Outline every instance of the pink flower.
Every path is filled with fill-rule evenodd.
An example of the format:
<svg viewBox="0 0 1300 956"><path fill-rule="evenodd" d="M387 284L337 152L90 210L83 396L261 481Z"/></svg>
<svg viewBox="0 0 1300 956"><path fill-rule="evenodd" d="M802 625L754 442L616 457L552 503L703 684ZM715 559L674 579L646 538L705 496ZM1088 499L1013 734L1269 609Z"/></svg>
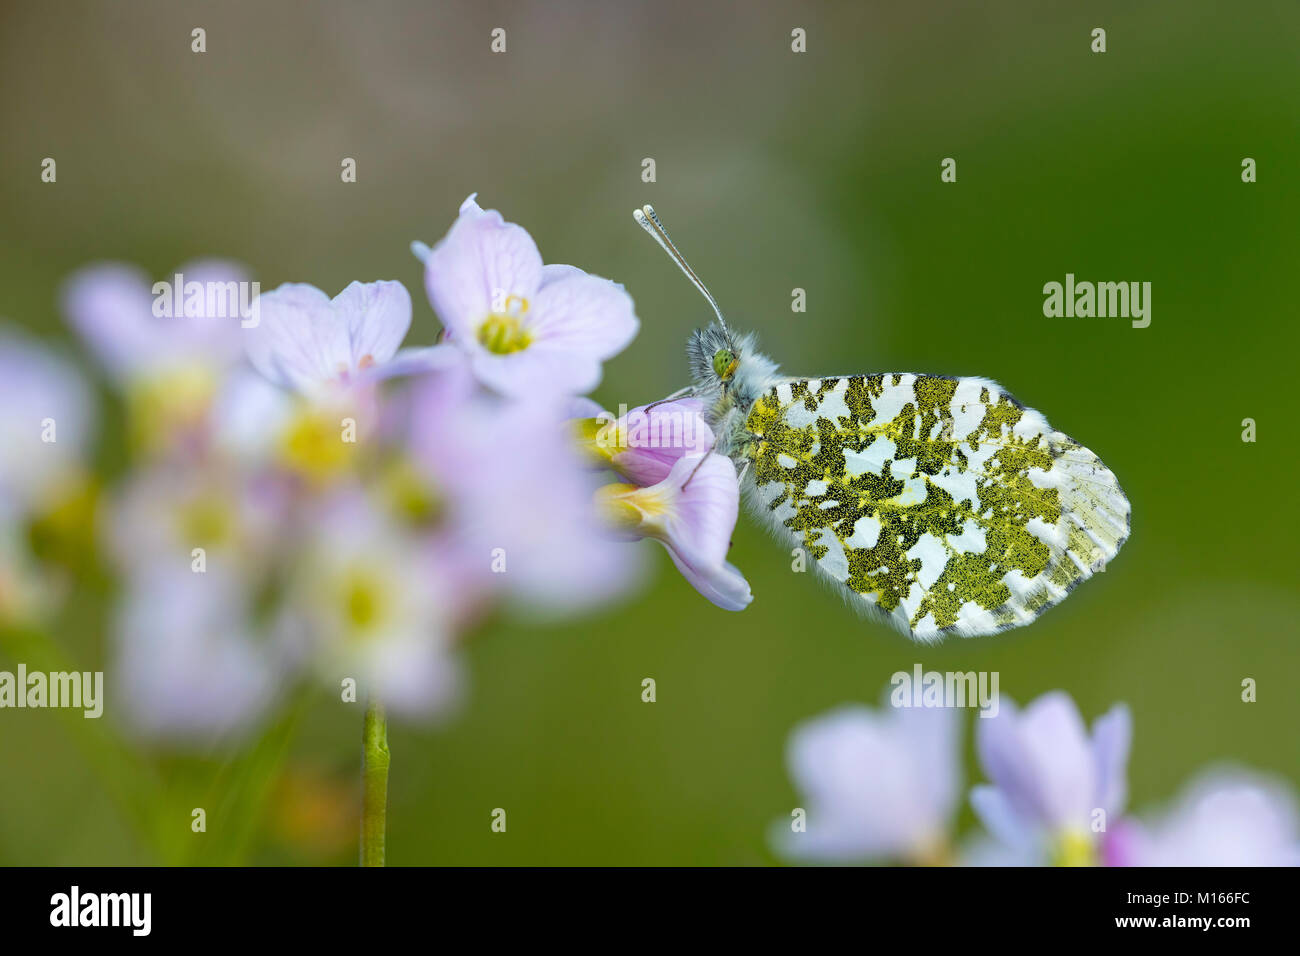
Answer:
<svg viewBox="0 0 1300 956"><path fill-rule="evenodd" d="M462 205L456 223L425 260L425 282L429 299L449 332L450 345L468 354L475 377L490 388L507 395L578 394L594 388L601 379L601 363L625 348L639 329L631 298L620 285L568 265L545 265L531 236L520 226L505 222L499 212L482 210L471 195Z"/></svg>
<svg viewBox="0 0 1300 956"><path fill-rule="evenodd" d="M211 740L250 729L271 706L286 677L252 623L249 591L228 567L214 566L203 574L194 574L186 560L154 563L128 577L113 629L113 678L125 718L134 730L155 738Z"/></svg>
<svg viewBox="0 0 1300 956"><path fill-rule="evenodd" d="M884 708L878 711L857 705L845 706L801 725L791 734L787 748L787 766L808 812L806 831L793 831L787 818L772 828L772 843L778 852L791 858L821 862L896 859L928 864L943 858L960 796L962 725L954 708Z"/></svg>
<svg viewBox="0 0 1300 956"><path fill-rule="evenodd" d="M461 675L450 644L458 600L441 576L435 547L419 533L400 523L358 486L321 501L311 515L308 537L289 578L276 634L290 659L312 666L330 687L349 676L356 678L362 692L375 694L394 711L410 716L433 716L456 702Z"/></svg>
<svg viewBox="0 0 1300 956"><path fill-rule="evenodd" d="M1119 819L1126 799L1126 768L1131 738L1131 720L1127 707L1120 703L1093 723L1090 734L1073 700L1064 691L1046 693L1021 710L1004 698L998 715L978 722L976 741L980 762L993 784L974 787L969 798L976 813L998 841L1024 854L1026 859L1051 858L1062 864L1095 860L1098 837L1092 823L1098 819Z"/></svg>
<svg viewBox="0 0 1300 956"><path fill-rule="evenodd" d="M575 424L582 447L597 463L610 467L636 485L647 486L663 481L679 459L689 456L696 458L711 451L714 444L714 435L702 416L703 402L695 397L634 408L616 420L606 412L578 419Z"/></svg>
<svg viewBox="0 0 1300 956"><path fill-rule="evenodd" d="M67 281L62 292L62 306L73 328L118 384L169 376L178 370L222 372L239 359L241 326L248 319L242 313L252 285L243 266L219 260L204 260L187 263L162 282L151 284L145 272L123 263L100 263L82 268ZM185 288L170 288L177 275L182 276ZM165 297L154 292L167 286Z"/></svg>
<svg viewBox="0 0 1300 956"><path fill-rule="evenodd" d="M93 434L92 398L74 366L56 352L14 328L0 324L0 519L23 517L52 503L51 499L70 479L79 474Z"/></svg>
<svg viewBox="0 0 1300 956"><path fill-rule="evenodd" d="M751 589L740 571L725 560L738 514L739 486L733 463L723 455L711 454L701 462L700 457L677 459L665 480L645 488L619 483L601 488L597 501L604 515L616 529L634 538L653 537L664 545L676 567L696 590L721 609L739 611L752 601Z"/></svg>
<svg viewBox="0 0 1300 956"><path fill-rule="evenodd" d="M1128 825L1115 836L1108 861L1112 865L1149 866L1300 866L1300 807L1291 788L1280 780L1243 769L1222 767L1203 772L1183 791L1174 807L1151 822L1123 821Z"/></svg>

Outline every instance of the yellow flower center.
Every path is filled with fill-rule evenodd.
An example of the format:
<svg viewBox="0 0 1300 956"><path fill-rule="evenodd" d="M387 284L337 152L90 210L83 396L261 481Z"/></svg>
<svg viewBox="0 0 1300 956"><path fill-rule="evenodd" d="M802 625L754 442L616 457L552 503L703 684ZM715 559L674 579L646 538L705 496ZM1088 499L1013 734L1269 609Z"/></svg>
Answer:
<svg viewBox="0 0 1300 956"><path fill-rule="evenodd" d="M187 503L179 517L179 523L183 540L196 542L206 547L219 546L229 541L233 535L234 519L228 506L212 497L202 497Z"/></svg>
<svg viewBox="0 0 1300 956"><path fill-rule="evenodd" d="M1093 866L1097 864L1097 857L1094 843L1089 834L1076 830L1061 833L1055 842L1052 855L1052 864L1056 866Z"/></svg>
<svg viewBox="0 0 1300 956"><path fill-rule="evenodd" d="M664 537L666 533L666 522L664 518L671 513L675 502L672 493L656 488L646 488L624 483L615 483L604 486L597 490L595 497L596 508L601 517L616 530L651 537Z"/></svg>
<svg viewBox="0 0 1300 956"><path fill-rule="evenodd" d="M511 295L506 298L502 311L490 313L478 330L478 341L489 351L495 354L509 354L524 350L533 341L530 332L524 327L523 318L529 307L527 298Z"/></svg>
<svg viewBox="0 0 1300 956"><path fill-rule="evenodd" d="M76 570L88 568L94 549L93 538L101 490L97 477L77 468L51 481L41 491L41 500L27 528L27 544L38 559Z"/></svg>
<svg viewBox="0 0 1300 956"><path fill-rule="evenodd" d="M614 483L599 488L595 495L596 510L602 519L617 531L634 532L639 529L641 522L641 512L627 497L637 490L637 486L623 483Z"/></svg>
<svg viewBox="0 0 1300 956"><path fill-rule="evenodd" d="M625 446L618 444L618 435L614 423L598 418L574 419L571 426L581 453L590 463L603 467L608 466L616 453L625 450Z"/></svg>
<svg viewBox="0 0 1300 956"><path fill-rule="evenodd" d="M425 527L435 524L442 515L443 505L435 488L416 468L411 462L405 459L398 459L390 464L381 475L380 486L393 510L399 518L416 526Z"/></svg>
<svg viewBox="0 0 1300 956"><path fill-rule="evenodd" d="M344 618L352 637L364 639L383 620L385 609L388 603L386 590L379 577L360 568L351 571L345 579L342 591Z"/></svg>
<svg viewBox="0 0 1300 956"><path fill-rule="evenodd" d="M135 450L150 452L166 446L176 433L199 424L208 412L217 386L216 378L211 369L199 364L188 364L133 383L127 395L128 430Z"/></svg>
<svg viewBox="0 0 1300 956"><path fill-rule="evenodd" d="M352 462L357 445L354 441L344 440L350 435L343 419L349 417L347 412L335 409L316 408L304 403L292 418L280 439L280 458L286 467L313 482L323 483L345 471Z"/></svg>
<svg viewBox="0 0 1300 956"><path fill-rule="evenodd" d="M955 865L952 850L945 837L935 835L921 840L905 855L905 862L911 865L933 867L942 866L946 867Z"/></svg>

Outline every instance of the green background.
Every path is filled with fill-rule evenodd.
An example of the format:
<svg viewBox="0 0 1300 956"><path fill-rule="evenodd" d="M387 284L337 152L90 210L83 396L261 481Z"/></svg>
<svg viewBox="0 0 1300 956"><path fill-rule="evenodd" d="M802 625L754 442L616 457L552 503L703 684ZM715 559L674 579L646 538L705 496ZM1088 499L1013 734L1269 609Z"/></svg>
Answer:
<svg viewBox="0 0 1300 956"><path fill-rule="evenodd" d="M1159 806L1204 764L1230 761L1300 780L1296 559L1296 264L1300 254L1300 7L1293 2L1201 3L826 4L6 3L0 19L0 314L50 337L66 336L54 302L60 280L90 259L133 260L160 277L196 255L245 260L264 287L305 280L334 293L351 280L402 279L417 302L411 342L429 342L437 328L407 242L438 239L469 192L531 231L548 261L569 262L626 284L644 325L637 342L609 365L597 396L607 407L649 401L686 383L683 341L708 308L630 219L633 206L651 201L737 327L750 327L789 373L919 371L992 377L1104 457L1133 501L1133 536L1108 571L1028 629L928 649L854 616L743 517L731 552L756 594L748 611L729 615L698 598L657 550L647 588L612 612L559 627L501 616L466 641L468 692L461 711L437 725L392 727L390 863L750 864L772 862L765 831L799 803L783 765L791 727L846 701L877 703L896 669L998 670L1003 694L1023 702L1055 687L1070 691L1090 721L1118 700L1134 710L1130 805ZM273 734L250 759L149 751L120 757L50 710L0 712L0 863L353 862L360 714L323 692L307 700L282 756ZM1152 282L1152 323L1043 317L1042 286L1070 272L1081 280ZM82 594L59 644L84 669L106 665L99 597ZM147 840L102 780L157 780ZM206 835L189 833L191 806L214 807ZM58 183L39 182L43 157L57 158ZM341 158L357 159L358 182L340 183ZM490 30L507 29L507 53L489 52ZM942 158L957 159L957 183L940 183ZM1242 157L1258 161L1258 183L1241 182ZM207 29L207 53L189 51L193 27ZM1108 52L1091 53L1091 29L1106 28ZM807 53L790 52L792 28L807 29ZM792 288L807 289L807 313L791 313ZM1245 677L1258 680L1258 703L1240 702ZM657 680L658 702L641 703L642 678ZM495 807L507 809L508 832L489 831ZM1242 443L1244 417L1258 421L1258 442ZM644 157L656 159L657 183L641 182Z"/></svg>

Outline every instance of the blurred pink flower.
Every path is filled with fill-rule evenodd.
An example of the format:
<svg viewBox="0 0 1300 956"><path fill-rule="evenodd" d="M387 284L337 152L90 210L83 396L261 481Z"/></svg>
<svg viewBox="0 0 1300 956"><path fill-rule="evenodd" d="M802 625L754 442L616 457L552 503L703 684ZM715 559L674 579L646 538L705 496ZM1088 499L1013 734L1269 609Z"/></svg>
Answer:
<svg viewBox="0 0 1300 956"><path fill-rule="evenodd" d="M1282 781L1242 770L1219 769L1205 772L1187 786L1172 809L1149 824L1129 819L1108 844L1107 862L1113 865L1146 866L1300 866L1300 816L1295 795Z"/></svg>
<svg viewBox="0 0 1300 956"><path fill-rule="evenodd" d="M277 628L290 659L299 660L331 687L339 687L343 678L355 679L360 695L374 695L397 713L428 716L443 710L457 699L460 671L451 654L451 624L458 598L435 572L437 565L427 541L394 521L360 488L345 491L321 503L309 523L310 530L291 575Z"/></svg>
<svg viewBox="0 0 1300 956"><path fill-rule="evenodd" d="M79 473L90 442L93 419L91 399L76 367L51 349L11 327L0 327L0 520L15 519L48 502L66 480Z"/></svg>
<svg viewBox="0 0 1300 956"><path fill-rule="evenodd" d="M187 559L159 562L137 570L128 579L113 631L114 661L110 670L121 709L134 729L149 737L204 741L246 730L266 712L283 675L250 625L249 591L228 568L217 566L203 574L193 573Z"/></svg>
<svg viewBox="0 0 1300 956"><path fill-rule="evenodd" d="M414 379L409 412L410 448L416 462L444 503L446 519L442 532L461 557L462 588L482 594L502 594L525 603L531 611L571 612L607 603L624 593L638 579L638 556L609 536L591 504L598 481L584 465L567 431L559 401L540 396L529 402L510 401L478 389L466 363Z"/></svg>
<svg viewBox="0 0 1300 956"><path fill-rule="evenodd" d="M129 576L160 564L190 568L196 549L202 549L204 567L209 570L221 567L229 577L256 589L282 547L289 545L285 525L290 516L288 500L274 485L260 480L257 473L216 460L166 462L133 470L109 500L103 516L108 552L119 570Z"/></svg>
<svg viewBox="0 0 1300 956"><path fill-rule="evenodd" d="M256 287L241 266L215 259L184 264L177 273L151 285L143 271L118 263L92 265L77 272L63 285L62 306L70 323L126 399L128 431L133 451L164 457L194 457L201 454L210 436L211 406L229 371L243 364L243 324L251 319Z"/></svg>
<svg viewBox="0 0 1300 956"><path fill-rule="evenodd" d="M248 275L243 266L220 260L202 260L184 264L177 269L187 287L194 283L205 291L188 303L183 290L169 290L176 297L165 303L152 290L158 285L174 283L175 275L168 276L160 283L152 283L141 269L121 263L102 263L82 268L65 283L61 302L70 324L119 386L198 367L221 370L236 362L241 356L241 316L238 312L239 284L248 282ZM236 285L235 299L228 294L230 282ZM214 293L209 303L208 289Z"/></svg>
<svg viewBox="0 0 1300 956"><path fill-rule="evenodd" d="M974 787L969 798L975 812L996 840L1024 855L1024 861L1051 859L1059 863L1096 863L1100 834L1120 817L1126 800L1126 767L1131 737L1131 721L1127 707L1120 703L1095 722L1090 736L1070 695L1059 691L1043 695L1021 710L1005 697L997 716L977 721L976 744L981 765L993 784Z"/></svg>
<svg viewBox="0 0 1300 956"><path fill-rule="evenodd" d="M772 827L772 843L779 854L797 859L825 862L883 860L934 863L944 854L961 791L960 719L955 708L884 708L878 712L862 706L846 706L795 728L788 743L787 759L790 775L806 804L806 831L794 831L789 820L780 821Z"/></svg>
<svg viewBox="0 0 1300 956"><path fill-rule="evenodd" d="M594 388L601 379L601 363L627 347L639 328L631 298L620 285L568 265L545 265L531 236L520 226L505 222L498 211L481 209L471 196L462 204L455 224L425 258L425 283L429 299L448 331L450 345L468 354L475 377L492 389L507 395L578 394Z"/></svg>
<svg viewBox="0 0 1300 956"><path fill-rule="evenodd" d="M749 584L738 569L725 560L738 514L739 486L733 463L723 455L711 454L704 459L679 457L664 480L646 488L621 483L602 487L598 497L599 508L613 527L631 538L650 537L662 542L676 567L696 590L721 609L741 611L753 600Z"/></svg>

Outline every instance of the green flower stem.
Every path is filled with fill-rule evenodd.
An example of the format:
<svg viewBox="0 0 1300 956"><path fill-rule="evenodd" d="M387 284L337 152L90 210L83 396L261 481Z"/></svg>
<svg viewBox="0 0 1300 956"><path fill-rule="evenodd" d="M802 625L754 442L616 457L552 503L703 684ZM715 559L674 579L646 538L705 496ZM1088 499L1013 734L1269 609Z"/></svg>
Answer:
<svg viewBox="0 0 1300 956"><path fill-rule="evenodd" d="M363 797L360 848L360 866L385 866L385 852L387 793L390 756L387 740L386 714L381 703L371 699L366 708L363 729Z"/></svg>

